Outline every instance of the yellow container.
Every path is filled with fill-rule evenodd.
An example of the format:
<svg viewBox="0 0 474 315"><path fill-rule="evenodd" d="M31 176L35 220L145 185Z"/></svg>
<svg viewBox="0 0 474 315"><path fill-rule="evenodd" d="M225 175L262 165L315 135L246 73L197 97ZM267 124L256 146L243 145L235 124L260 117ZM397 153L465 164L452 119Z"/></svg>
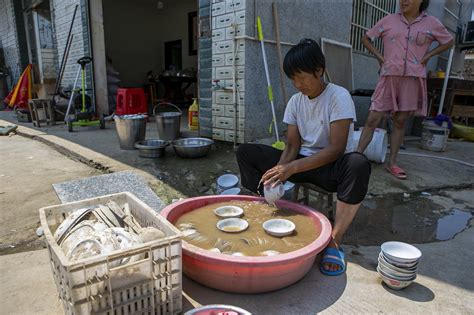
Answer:
<svg viewBox="0 0 474 315"><path fill-rule="evenodd" d="M199 126L199 115L198 117L199 108L196 97L194 100L193 104L189 107L188 112L188 126L190 130L198 130Z"/></svg>
<svg viewBox="0 0 474 315"><path fill-rule="evenodd" d="M437 78L445 78L445 72L443 71L437 71L436 74Z"/></svg>

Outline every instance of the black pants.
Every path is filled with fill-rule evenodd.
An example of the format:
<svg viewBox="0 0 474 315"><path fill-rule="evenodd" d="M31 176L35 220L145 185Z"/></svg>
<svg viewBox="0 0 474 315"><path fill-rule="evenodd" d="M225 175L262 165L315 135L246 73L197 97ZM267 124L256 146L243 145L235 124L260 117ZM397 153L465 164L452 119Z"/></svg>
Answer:
<svg viewBox="0 0 474 315"><path fill-rule="evenodd" d="M367 192L371 169L370 161L361 153L354 152L343 155L334 162L321 167L292 175L288 180L295 183L311 183L328 191L333 192L337 192L338 199L349 204L358 204L363 200ZM256 144L241 144L236 154L241 175L242 185L246 188L256 193L258 184L263 174L269 169L277 164L280 158L282 151L269 146ZM298 155L297 159L305 157L301 155ZM262 191L257 192L262 194Z"/></svg>

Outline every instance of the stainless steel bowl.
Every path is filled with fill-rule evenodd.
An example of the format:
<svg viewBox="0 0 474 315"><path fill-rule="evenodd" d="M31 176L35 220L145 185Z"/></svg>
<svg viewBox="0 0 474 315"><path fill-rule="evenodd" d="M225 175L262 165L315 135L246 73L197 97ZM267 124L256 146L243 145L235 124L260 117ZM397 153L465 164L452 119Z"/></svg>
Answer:
<svg viewBox="0 0 474 315"><path fill-rule="evenodd" d="M169 142L163 140L155 139L149 139L147 140L139 141L135 143L135 147L139 150L139 154L141 157L148 158L156 158L161 157L165 155L166 148L169 144Z"/></svg>
<svg viewBox="0 0 474 315"><path fill-rule="evenodd" d="M172 141L172 145L175 153L180 157L185 158L197 158L202 157L208 154L211 149L212 145L215 141L205 138L186 138Z"/></svg>

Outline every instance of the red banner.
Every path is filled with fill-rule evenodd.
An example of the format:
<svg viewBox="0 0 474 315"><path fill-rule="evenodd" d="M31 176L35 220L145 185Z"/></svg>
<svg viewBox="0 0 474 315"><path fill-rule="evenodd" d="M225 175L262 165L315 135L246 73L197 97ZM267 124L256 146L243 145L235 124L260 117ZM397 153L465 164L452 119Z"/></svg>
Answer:
<svg viewBox="0 0 474 315"><path fill-rule="evenodd" d="M10 108L16 106L20 108L28 108L28 100L32 98L32 89L31 91L32 83L32 75L31 70L32 66L30 63L26 68L22 74L18 82L14 88L4 100L4 101Z"/></svg>

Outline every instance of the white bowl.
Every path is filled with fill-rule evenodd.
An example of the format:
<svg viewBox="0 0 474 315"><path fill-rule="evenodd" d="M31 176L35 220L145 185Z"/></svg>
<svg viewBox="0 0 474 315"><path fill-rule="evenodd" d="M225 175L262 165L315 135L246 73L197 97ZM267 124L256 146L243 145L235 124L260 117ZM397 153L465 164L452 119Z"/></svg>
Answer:
<svg viewBox="0 0 474 315"><path fill-rule="evenodd" d="M285 192L285 188L282 184L276 185L278 186L273 187L269 185L264 186L264 197L268 204L273 205L283 196Z"/></svg>
<svg viewBox="0 0 474 315"><path fill-rule="evenodd" d="M264 222L263 225L264 230L269 234L275 236L284 236L289 235L293 233L295 229L295 224L291 221L284 219L272 219Z"/></svg>
<svg viewBox="0 0 474 315"><path fill-rule="evenodd" d="M405 263L393 260L382 252L380 254L384 260L390 264L403 269L409 269L417 267L419 261L412 262L408 263Z"/></svg>
<svg viewBox="0 0 474 315"><path fill-rule="evenodd" d="M393 241L389 242L381 244L381 249L384 255L390 259L396 262L405 263L411 263L415 262L421 258L422 254L420 250L414 246L406 243L400 242Z"/></svg>
<svg viewBox="0 0 474 315"><path fill-rule="evenodd" d="M415 275L416 277L416 272L407 273L394 270L386 265L382 264L384 263L379 262L378 267L381 270L386 274L391 277L397 280L411 280Z"/></svg>
<svg viewBox="0 0 474 315"><path fill-rule="evenodd" d="M221 192L220 195L239 195L241 191L241 189L237 187L233 187L235 188L228 189Z"/></svg>
<svg viewBox="0 0 474 315"><path fill-rule="evenodd" d="M236 233L241 232L247 229L249 225L247 221L242 219L236 218L229 218L218 221L216 225L218 229L224 232L231 233Z"/></svg>
<svg viewBox="0 0 474 315"><path fill-rule="evenodd" d="M227 205L229 206L222 206L215 209L214 212L218 217L225 218L240 217L244 212L245 211L241 208L236 206Z"/></svg>
<svg viewBox="0 0 474 315"><path fill-rule="evenodd" d="M394 279L386 274L378 268L377 269L379 275L388 287L389 287L395 290L400 290L410 285L416 277L411 280L406 281L402 281Z"/></svg>
<svg viewBox="0 0 474 315"><path fill-rule="evenodd" d="M237 186L239 181L238 177L236 175L232 174L224 174L217 179L217 184L218 190L223 191Z"/></svg>
<svg viewBox="0 0 474 315"><path fill-rule="evenodd" d="M409 268L401 268L389 263L390 262L385 261L381 255L378 259L379 265L383 265L390 269L401 273L408 274L413 274L417 272L417 266Z"/></svg>

